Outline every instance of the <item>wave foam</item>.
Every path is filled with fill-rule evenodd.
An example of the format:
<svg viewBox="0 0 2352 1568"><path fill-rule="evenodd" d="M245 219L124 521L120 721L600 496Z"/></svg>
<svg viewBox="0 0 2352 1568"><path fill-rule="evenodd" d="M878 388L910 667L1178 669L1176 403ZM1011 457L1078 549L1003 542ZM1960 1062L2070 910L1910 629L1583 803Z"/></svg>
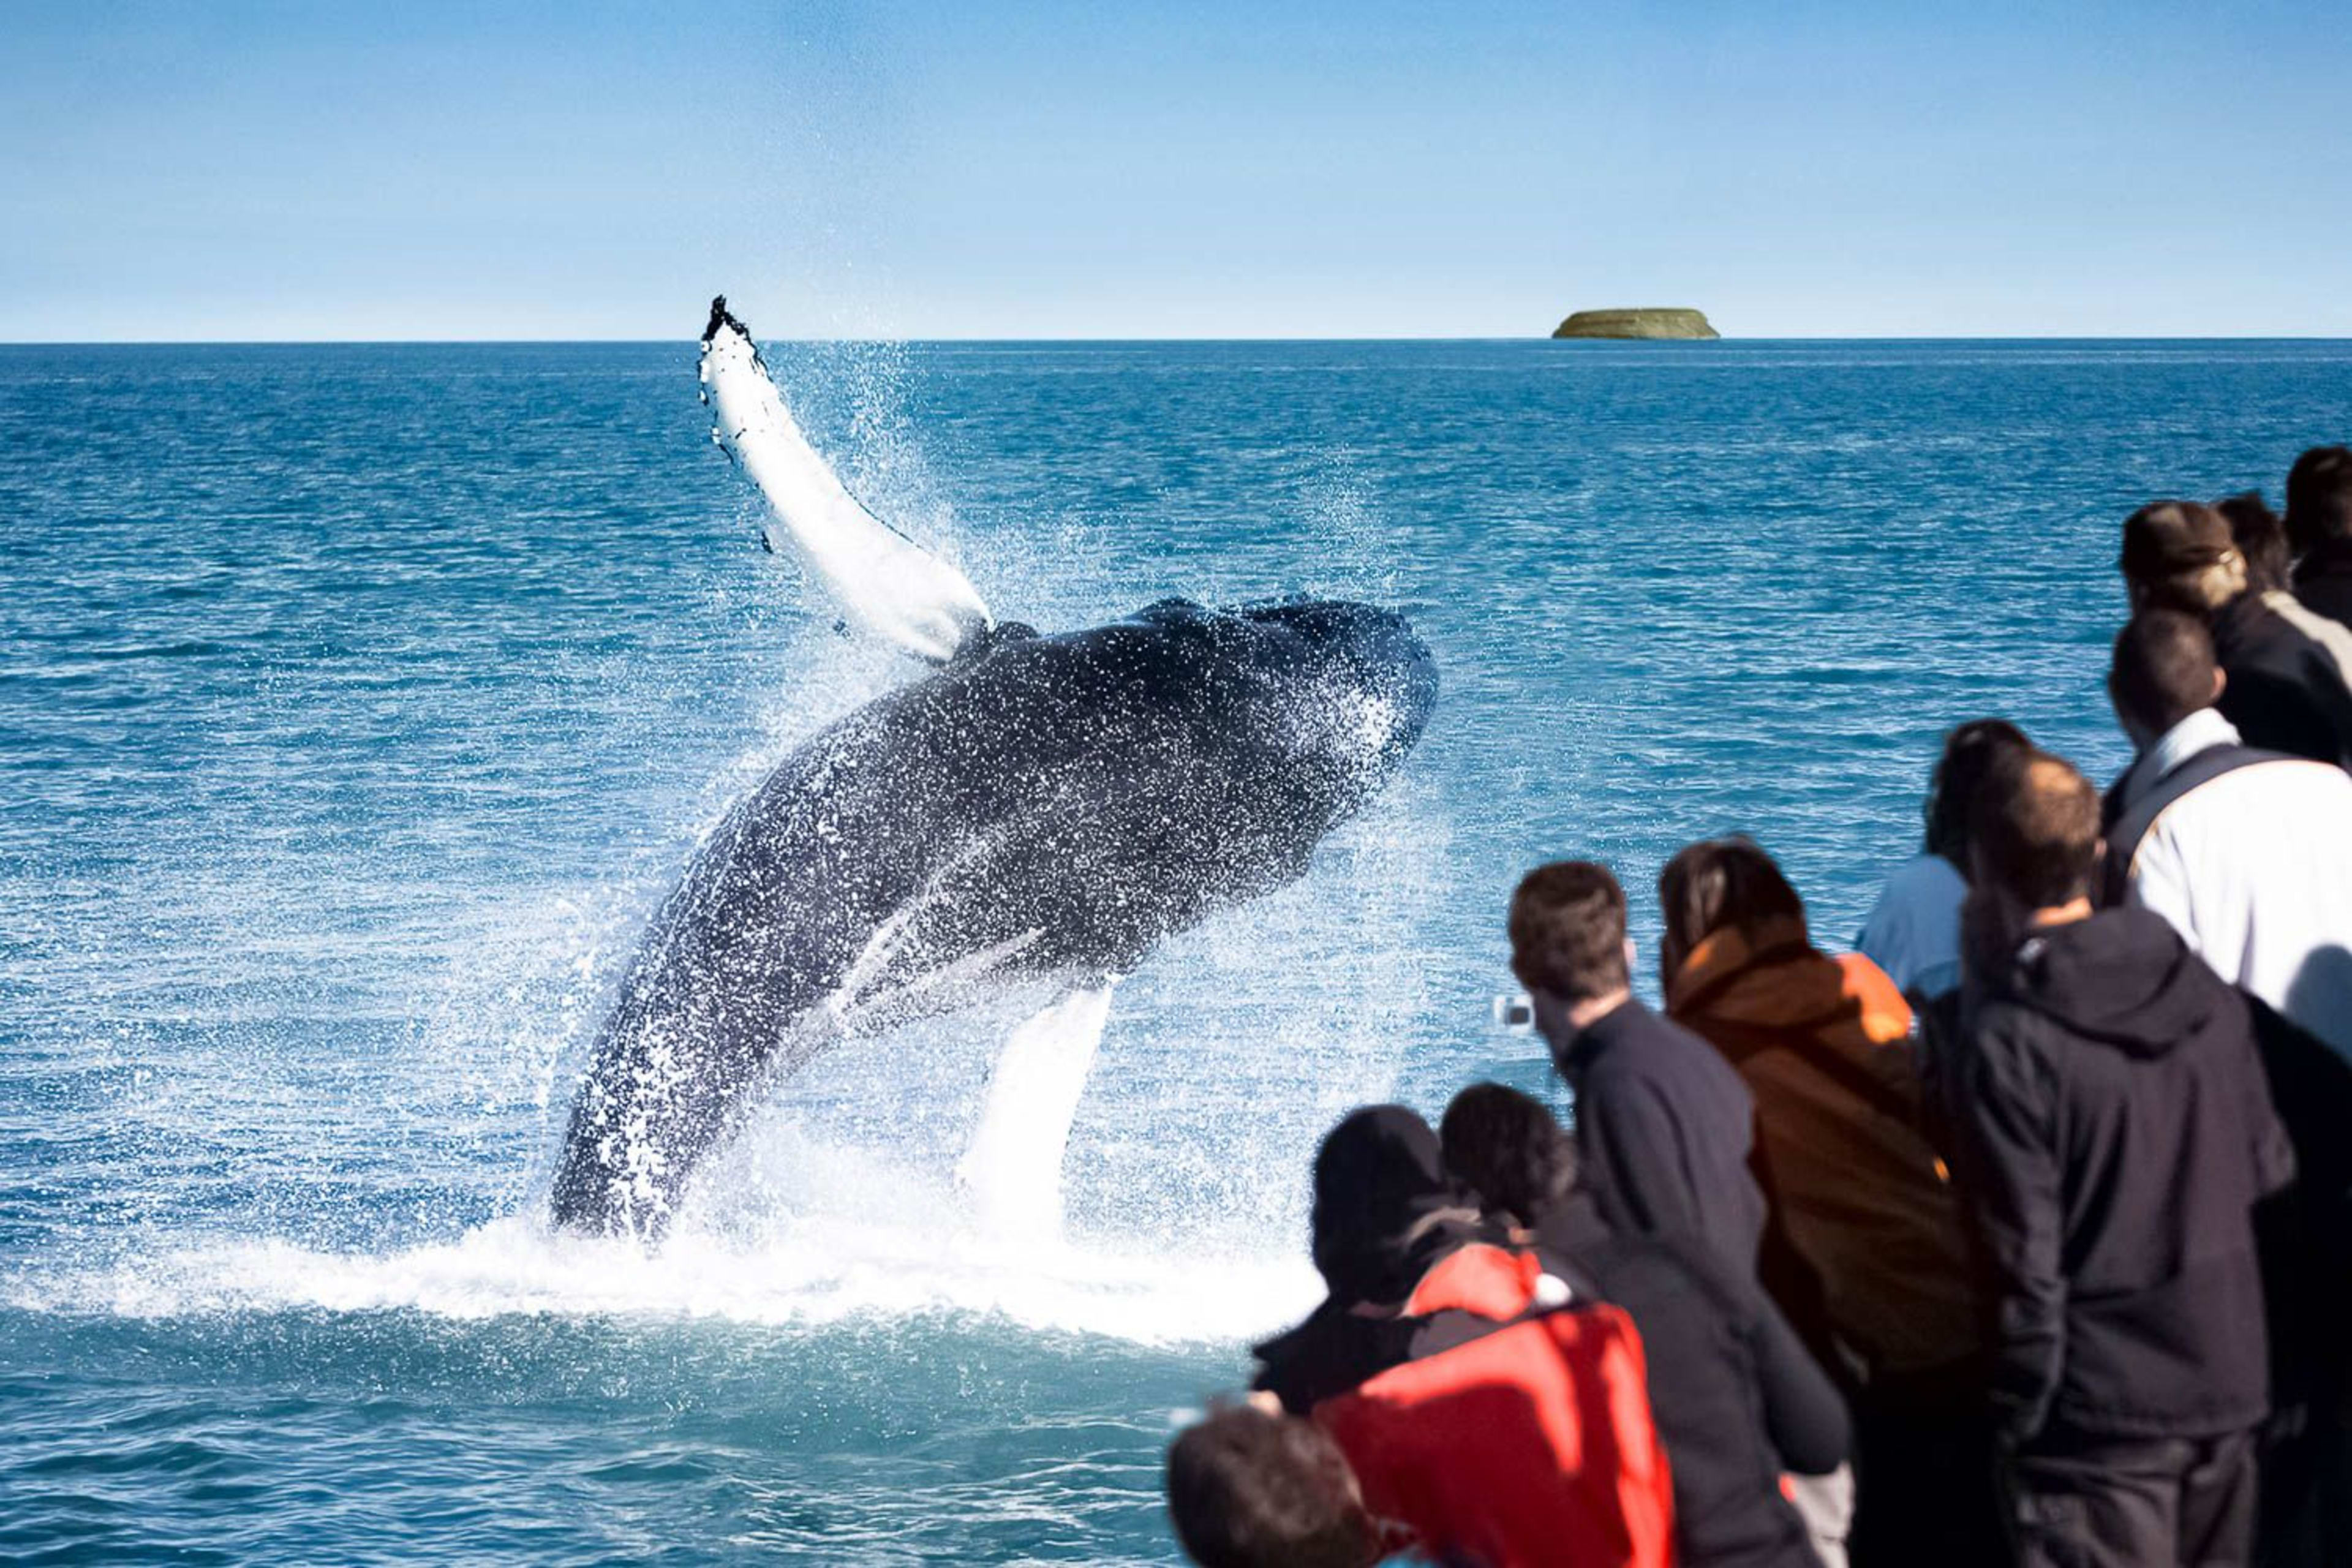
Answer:
<svg viewBox="0 0 2352 1568"><path fill-rule="evenodd" d="M1318 1281L1305 1261L1117 1253L1056 1243L1015 1245L908 1228L880 1228L824 1218L798 1222L751 1247L709 1234L680 1234L653 1253L627 1241L551 1234L535 1219L515 1216L487 1223L457 1240L379 1254L321 1251L282 1241L207 1243L96 1271L20 1277L6 1292L12 1307L50 1312L93 1312L143 1319L311 1310L344 1314L402 1310L466 1321L508 1316L651 1317L814 1327L856 1318L942 1313L1002 1317L1031 1331L1087 1333L1150 1344L1242 1342L1297 1319L1318 1298Z"/></svg>

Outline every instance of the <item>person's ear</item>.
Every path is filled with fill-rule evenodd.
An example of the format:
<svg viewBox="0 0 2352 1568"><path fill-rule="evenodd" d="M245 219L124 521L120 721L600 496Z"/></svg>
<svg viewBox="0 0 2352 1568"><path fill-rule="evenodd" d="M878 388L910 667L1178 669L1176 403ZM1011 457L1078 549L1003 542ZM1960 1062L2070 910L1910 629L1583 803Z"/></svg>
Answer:
<svg viewBox="0 0 2352 1568"><path fill-rule="evenodd" d="M2224 693L2227 683L2226 671L2217 665L2214 670L2210 706L2217 706Z"/></svg>
<svg viewBox="0 0 2352 1568"><path fill-rule="evenodd" d="M1623 955L1628 974L1633 973L1637 964L1638 952L1637 945L1633 938L1629 934L1623 941Z"/></svg>

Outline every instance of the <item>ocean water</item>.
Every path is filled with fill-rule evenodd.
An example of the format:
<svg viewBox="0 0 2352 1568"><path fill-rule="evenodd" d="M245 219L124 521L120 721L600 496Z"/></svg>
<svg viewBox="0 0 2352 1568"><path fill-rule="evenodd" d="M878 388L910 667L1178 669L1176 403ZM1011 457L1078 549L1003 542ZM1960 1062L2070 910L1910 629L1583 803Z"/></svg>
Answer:
<svg viewBox="0 0 2352 1568"><path fill-rule="evenodd" d="M1305 881L1169 942L1121 989L1070 1151L1063 1245L992 1246L959 1215L950 1174L1005 1018L967 1015L837 1053L779 1089L662 1251L549 1236L540 1219L551 1150L584 1046L640 928L702 831L794 742L908 672L845 636L794 568L757 550L758 500L709 444L689 345L0 348L0 1556L28 1562L1165 1561L1172 1553L1155 1491L1171 1422L1244 1377L1247 1342L1310 1305L1303 1179L1316 1133L1349 1104L1395 1095L1433 1112L1470 1076L1545 1086L1535 1046L1486 1022L1505 974L1500 910L1521 869L1570 853L1618 867L1647 948L1657 867L1690 837L1744 829L1782 857L1827 941L1847 937L1917 835L1919 792L1944 728L1999 712L2104 777L2124 759L2100 695L2119 519L2144 500L2276 486L2300 447L2352 430L2352 345L2331 343L1459 343L776 346L770 358L815 438L875 508L961 562L1002 614L1066 629L1174 593L1225 602L1304 589L1404 605L1437 654L1444 691L1423 746L1377 806L1325 843Z"/></svg>

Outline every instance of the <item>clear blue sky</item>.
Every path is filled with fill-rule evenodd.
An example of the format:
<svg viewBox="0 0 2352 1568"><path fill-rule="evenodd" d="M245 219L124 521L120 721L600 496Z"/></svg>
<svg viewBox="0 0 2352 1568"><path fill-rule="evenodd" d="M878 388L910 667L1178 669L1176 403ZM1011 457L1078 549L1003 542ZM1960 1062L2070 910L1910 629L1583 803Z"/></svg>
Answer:
<svg viewBox="0 0 2352 1568"><path fill-rule="evenodd" d="M0 44L0 340L691 336L708 294L724 289L764 336L1524 336L1580 306L1696 303L1738 335L2352 333L2352 29L2336 4L1597 5L903 4L553 5L8 3Z"/></svg>

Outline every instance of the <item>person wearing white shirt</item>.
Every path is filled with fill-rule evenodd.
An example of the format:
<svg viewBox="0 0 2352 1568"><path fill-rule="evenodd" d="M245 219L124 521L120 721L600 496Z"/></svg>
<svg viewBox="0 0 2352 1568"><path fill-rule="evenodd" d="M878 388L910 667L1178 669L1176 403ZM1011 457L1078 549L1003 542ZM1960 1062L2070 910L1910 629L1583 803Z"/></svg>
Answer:
<svg viewBox="0 0 2352 1568"><path fill-rule="evenodd" d="M2117 637L2107 686L2118 720L2139 753L2106 797L2110 896L2161 914L2210 967L2346 1057L2352 1059L2352 776L2335 765L2248 748L2214 706L2225 685L2209 632L2197 617L2171 610L2143 610Z"/></svg>

